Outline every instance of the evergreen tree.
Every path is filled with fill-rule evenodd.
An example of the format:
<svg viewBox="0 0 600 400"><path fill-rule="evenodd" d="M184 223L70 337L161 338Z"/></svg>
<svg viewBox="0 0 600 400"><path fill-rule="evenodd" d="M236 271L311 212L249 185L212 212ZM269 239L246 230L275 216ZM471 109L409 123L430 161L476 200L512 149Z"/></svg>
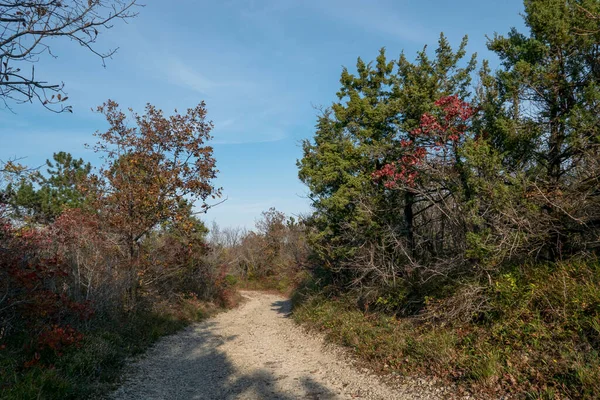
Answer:
<svg viewBox="0 0 600 400"><path fill-rule="evenodd" d="M441 34L434 58L429 58L426 48L419 52L415 63L410 63L403 54L397 61L388 61L383 48L373 65L358 59L356 75L346 69L342 71L337 101L319 117L314 140L303 142L304 156L298 163L300 179L308 185L315 212L311 221L317 228L311 243L325 261L333 265L350 258L367 242L382 242L382 227L394 227L402 237L407 238L411 251L415 246L413 232L415 199L412 191L391 191L373 181L373 174L385 165L402 157L408 150L399 145L411 136L411 132L419 125L421 116L432 108L439 98L453 94L468 97L472 71L476 67L475 55L465 61L467 38L463 40L457 51L452 50L445 36Z"/></svg>
<svg viewBox="0 0 600 400"><path fill-rule="evenodd" d="M593 0L566 1L562 0L526 0L524 19L530 31L527 36L513 28L506 36L495 35L488 45L502 60L503 69L497 75L505 112L496 131L496 142L510 161L521 160L520 165L529 172L531 196L540 197L539 206L546 212L541 215L546 223L539 228L549 232L546 242L549 258L556 259L562 253L570 234L581 229L581 224L596 224L590 210L585 211L586 205L596 207L599 198L588 187L598 182L598 166L600 131L598 116L600 112L600 65L597 60L600 49L600 27L594 15L600 14L600 2ZM567 203L573 204L576 196L579 209L576 216L561 206L567 193L572 196Z"/></svg>
<svg viewBox="0 0 600 400"><path fill-rule="evenodd" d="M67 208L81 208L85 202L85 195L79 187L91 171L91 165L82 159L74 159L71 154L64 152L58 152L53 155L53 161L49 160L46 161L47 170L45 175L39 172L34 173L21 179L18 183L8 185L5 191L5 201L12 206L16 216L29 218L38 223L47 223L53 221Z"/></svg>

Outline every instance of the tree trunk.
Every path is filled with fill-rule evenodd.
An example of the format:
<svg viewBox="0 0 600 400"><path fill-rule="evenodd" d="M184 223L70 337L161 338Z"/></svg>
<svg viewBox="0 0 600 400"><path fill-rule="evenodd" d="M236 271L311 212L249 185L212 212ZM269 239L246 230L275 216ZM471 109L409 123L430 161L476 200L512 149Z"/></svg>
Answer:
<svg viewBox="0 0 600 400"><path fill-rule="evenodd" d="M415 198L415 194L407 190L405 193L404 218L406 226L406 235L411 256L415 256L416 248L415 250L414 229L414 214L413 209Z"/></svg>

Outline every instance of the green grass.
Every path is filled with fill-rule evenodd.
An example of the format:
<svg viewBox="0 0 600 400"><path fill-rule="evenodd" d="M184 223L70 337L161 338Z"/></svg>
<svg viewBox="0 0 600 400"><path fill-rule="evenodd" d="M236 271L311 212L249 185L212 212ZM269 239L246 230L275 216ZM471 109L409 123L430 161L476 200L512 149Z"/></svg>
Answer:
<svg viewBox="0 0 600 400"><path fill-rule="evenodd" d="M511 393L519 398L542 399L600 399L600 266L596 263L574 263L526 266L509 270L496 277L486 291L487 308L466 322L444 319L443 315L428 321L412 317L395 317L379 312L366 313L356 308L356 301L347 295L333 296L326 289L313 287L294 296L294 318L299 322L325 333L330 340L349 347L361 358L371 363L374 368L387 371L394 371L407 376L426 374L454 384L487 399L501 393ZM444 304L450 298L442 298L430 303L440 307L437 314L442 314Z"/></svg>

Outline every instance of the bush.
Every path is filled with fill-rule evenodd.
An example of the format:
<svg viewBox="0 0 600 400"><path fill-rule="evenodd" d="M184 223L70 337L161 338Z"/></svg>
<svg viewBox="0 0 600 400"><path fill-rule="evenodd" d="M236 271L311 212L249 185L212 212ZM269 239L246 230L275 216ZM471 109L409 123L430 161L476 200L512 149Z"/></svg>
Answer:
<svg viewBox="0 0 600 400"><path fill-rule="evenodd" d="M211 240L208 258L211 264L220 266L225 282L230 286L238 286L242 288L258 290L276 290L283 293L288 292L300 282L302 274L308 263L309 252L304 232L306 228L303 222L298 222L292 217L288 217L273 208L263 213L263 217L256 224L257 232L226 229L222 230L214 224L211 230Z"/></svg>
<svg viewBox="0 0 600 400"><path fill-rule="evenodd" d="M78 210L68 210L48 226L14 226L5 219L0 224L0 275L2 282L0 297L0 386L4 398L79 398L104 391L119 377L119 368L128 356L142 351L161 336L175 332L190 322L205 318L218 307L234 307L239 299L226 280L224 272L207 262L204 232L175 227L155 232L140 248L139 260L130 259L95 215Z"/></svg>
<svg viewBox="0 0 600 400"><path fill-rule="evenodd" d="M121 372L127 358L145 351L150 345L163 336L175 333L190 322L205 318L217 310L214 306L209 308L203 303L183 301L173 309L183 309L182 313L170 314L162 309L160 313L144 311L119 315L104 316L95 320L88 328L82 330L83 336L79 346L67 348L61 356L47 359L50 364L40 364L28 366L19 366L19 361L24 359L15 349L7 348L4 352L0 351L0 387L2 387L2 398L9 400L42 398L47 399L64 399L97 398L114 387L121 377Z"/></svg>
<svg viewBox="0 0 600 400"><path fill-rule="evenodd" d="M530 265L504 271L495 277L480 296L487 299L485 306L478 309L472 308L460 318L454 318L456 305L465 298L463 293L472 293L473 283L464 284L451 295L440 299L430 299L420 317L400 317L359 310L353 298L348 295L322 295L328 290L308 283L294 295L294 319L325 332L329 339L349 347L361 357L372 362L375 368L386 371L396 371L409 376L425 374L435 376L449 383L458 383L485 399L505 392L528 398L597 398L600 394L600 324L600 268L598 262L574 261L566 263Z"/></svg>

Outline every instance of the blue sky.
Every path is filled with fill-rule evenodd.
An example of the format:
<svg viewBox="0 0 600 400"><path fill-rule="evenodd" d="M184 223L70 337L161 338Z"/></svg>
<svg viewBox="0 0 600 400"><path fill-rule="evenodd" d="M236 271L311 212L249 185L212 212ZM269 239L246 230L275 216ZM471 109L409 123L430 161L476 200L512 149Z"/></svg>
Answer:
<svg viewBox="0 0 600 400"><path fill-rule="evenodd" d="M380 47L386 47L389 58L396 58L403 49L410 59L425 43L434 48L440 32L444 32L455 46L466 33L470 37L469 51L478 53L480 58L494 58L485 50L486 36L506 32L513 26L521 27L522 1L440 0L403 1L395 0L229 0L211 1L183 0L169 1L147 0L138 17L126 24L117 23L113 29L102 34L98 42L98 49L120 48L104 69L100 60L74 43L56 40L51 43L56 59L43 57L36 66L36 75L51 81L63 81L75 113L52 114L37 104L13 106L14 113L0 109L0 160L23 156L30 167L40 165L56 151L68 151L95 164L99 162L92 152L84 149L84 144L93 142L92 132L107 128L103 117L90 110L109 98L141 112L148 101L168 113L176 108L183 111L205 99L211 121L215 124L213 144L220 174L215 184L223 187L227 202L211 210L204 218L208 222L214 220L222 226L245 226L251 229L262 211L274 207L290 215L309 211L305 188L297 177L296 160L301 157L300 141L313 135L317 106L328 106L335 98L342 66L353 67L358 56L367 61L375 58Z"/></svg>

